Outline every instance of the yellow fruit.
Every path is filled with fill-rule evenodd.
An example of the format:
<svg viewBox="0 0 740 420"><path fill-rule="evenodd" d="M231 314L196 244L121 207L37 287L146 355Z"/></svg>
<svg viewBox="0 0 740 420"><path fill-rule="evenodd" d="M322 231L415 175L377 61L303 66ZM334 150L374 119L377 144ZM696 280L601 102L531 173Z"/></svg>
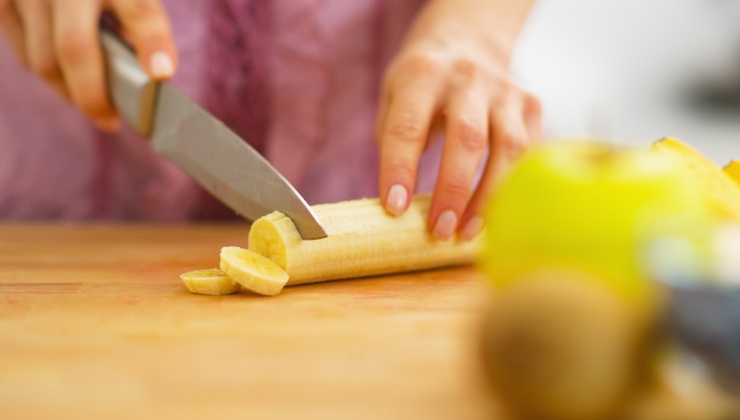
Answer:
<svg viewBox="0 0 740 420"><path fill-rule="evenodd" d="M390 215L376 199L365 199L313 206L313 210L326 228L328 237L316 240L303 240L289 217L279 212L274 212L255 221L251 228L249 236L249 249L278 263L290 276L289 285L301 284L403 272L473 263L479 253L481 236L469 242L456 238L446 241L440 241L433 238L426 225L430 201L430 195L418 195L413 198L407 211L401 216Z"/></svg>
<svg viewBox="0 0 740 420"><path fill-rule="evenodd" d="M714 219L698 185L687 172L667 158L642 150L620 149L605 144L581 142L555 142L531 150L511 171L489 203L483 267L494 284L503 289L536 271L553 268L578 270L611 286L615 292L646 312L653 306L656 290L650 279L650 266L656 246L660 245L659 253L664 260L668 249L671 262L702 271L709 263L709 243Z"/></svg>
<svg viewBox="0 0 740 420"><path fill-rule="evenodd" d="M267 258L246 249L231 246L222 248L220 255L220 262L221 268L231 279L240 284L245 288L254 292L265 295L278 295L288 280L288 274L274 262Z"/></svg>
<svg viewBox="0 0 740 420"><path fill-rule="evenodd" d="M740 161L736 160L733 160L724 167L722 171L727 175L740 187Z"/></svg>
<svg viewBox="0 0 740 420"><path fill-rule="evenodd" d="M222 270L216 269L207 269L188 272L180 275L181 278L189 291L196 294L211 295L223 295L235 293L240 290L240 285L227 276Z"/></svg>
<svg viewBox="0 0 740 420"><path fill-rule="evenodd" d="M723 171L716 165L693 148L677 139L666 137L656 142L651 146L650 151L673 160L677 163L695 179L699 182L705 195L719 214L723 217L740 220L740 188L730 175L728 170Z"/></svg>

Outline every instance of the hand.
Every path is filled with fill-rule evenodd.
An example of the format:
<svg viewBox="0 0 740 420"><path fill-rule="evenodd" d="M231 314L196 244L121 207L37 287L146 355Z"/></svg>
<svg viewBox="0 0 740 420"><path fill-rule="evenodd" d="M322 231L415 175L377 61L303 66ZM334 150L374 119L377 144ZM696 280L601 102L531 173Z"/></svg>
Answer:
<svg viewBox="0 0 740 420"><path fill-rule="evenodd" d="M540 136L540 105L535 97L517 87L507 75L508 58L514 37L529 7L529 1L493 0L431 0L415 21L399 54L386 72L382 90L376 133L380 143L380 193L386 210L397 215L403 213L415 188L417 169L421 155L436 127L444 127L445 139L441 164L428 217L429 228L438 239L447 240L458 231L465 240L471 239L483 228L482 207L502 170ZM484 164L482 178L474 190L475 177L480 164Z"/></svg>
<svg viewBox="0 0 740 420"><path fill-rule="evenodd" d="M121 24L124 37L130 42L137 52L142 66L153 79L168 79L175 71L177 59L169 21L164 9L158 0L0 0L0 26L10 45L20 61L45 80L60 94L75 104L104 131L115 131L120 125L120 116L108 100L104 80L104 64L98 37L100 14L106 10L113 12Z"/></svg>

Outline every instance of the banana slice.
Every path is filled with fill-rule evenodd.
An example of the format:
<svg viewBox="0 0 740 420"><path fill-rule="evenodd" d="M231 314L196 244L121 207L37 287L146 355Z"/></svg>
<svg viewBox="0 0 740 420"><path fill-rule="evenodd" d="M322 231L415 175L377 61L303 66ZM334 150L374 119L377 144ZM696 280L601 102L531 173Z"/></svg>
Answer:
<svg viewBox="0 0 740 420"><path fill-rule="evenodd" d="M245 288L259 294L273 296L279 293L287 282L289 277L286 271L269 259L252 251L237 247L231 246L222 248L220 255L220 267L229 277L240 284Z"/></svg>
<svg viewBox="0 0 740 420"><path fill-rule="evenodd" d="M217 296L235 293L239 291L241 286L229 277L220 269L210 269L193 271L182 274L180 276L189 291L196 294L211 295Z"/></svg>

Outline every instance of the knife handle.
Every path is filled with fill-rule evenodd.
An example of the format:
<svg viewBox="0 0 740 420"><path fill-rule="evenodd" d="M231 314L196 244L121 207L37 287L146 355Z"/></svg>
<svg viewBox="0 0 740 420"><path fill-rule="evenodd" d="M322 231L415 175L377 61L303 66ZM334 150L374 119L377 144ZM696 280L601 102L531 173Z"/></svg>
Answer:
<svg viewBox="0 0 740 420"><path fill-rule="evenodd" d="M106 78L109 97L124 119L128 123L141 135L148 137L152 130L154 106L156 101L159 83L150 79L146 72L141 67L136 56L129 46L124 43L120 38L104 26L100 31L100 38L105 64Z"/></svg>

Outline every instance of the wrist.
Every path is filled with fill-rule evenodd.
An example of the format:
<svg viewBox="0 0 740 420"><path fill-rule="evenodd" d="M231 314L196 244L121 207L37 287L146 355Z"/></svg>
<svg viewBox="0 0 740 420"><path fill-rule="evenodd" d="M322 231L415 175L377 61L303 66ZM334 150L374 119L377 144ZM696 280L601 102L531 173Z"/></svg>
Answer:
<svg viewBox="0 0 740 420"><path fill-rule="evenodd" d="M421 40L434 42L443 45L454 43L456 47L464 45L478 44L499 61L502 66L507 67L518 35L535 0L429 0L419 13L407 35L405 45Z"/></svg>

